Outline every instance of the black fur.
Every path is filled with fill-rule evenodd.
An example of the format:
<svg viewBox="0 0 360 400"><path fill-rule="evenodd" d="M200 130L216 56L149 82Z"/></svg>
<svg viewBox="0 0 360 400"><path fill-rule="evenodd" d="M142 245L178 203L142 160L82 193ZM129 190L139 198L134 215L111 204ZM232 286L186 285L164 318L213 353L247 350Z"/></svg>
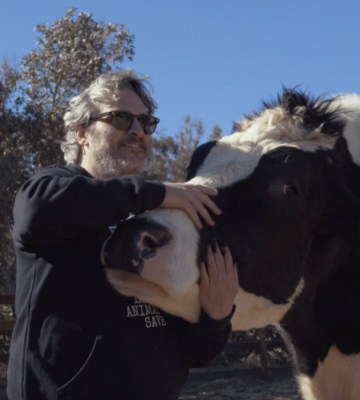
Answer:
<svg viewBox="0 0 360 400"><path fill-rule="evenodd" d="M280 323L281 330L292 352L297 371L312 378L332 347L336 347L345 356L360 353L360 168L354 164L343 135L344 123L343 110L335 108L332 100L315 99L303 92L286 89L274 103L264 103L264 108L283 107L289 116L299 116L303 123L305 134L321 127L322 133L336 138L335 149L310 152L290 147L279 147L262 155L256 167L249 176L219 190L219 194L215 199L223 214L215 217L216 227L209 227L205 224L201 234L198 259L203 261L206 256L206 246L216 240L222 245L227 244L238 266L240 286L246 291L269 300L274 304L286 304L302 278L305 287ZM187 180L195 177L200 167L206 163L207 157L217 142L213 141L202 145L195 151L188 169ZM259 113L255 113L247 119L254 123ZM124 235L125 241L130 239Z"/></svg>
<svg viewBox="0 0 360 400"><path fill-rule="evenodd" d="M187 169L187 175L186 180L189 180L193 178L205 159L212 148L216 145L217 141L213 140L215 141L210 141L201 145L197 148L193 154L191 161Z"/></svg>
<svg viewBox="0 0 360 400"><path fill-rule="evenodd" d="M274 108L279 106L285 109L289 116L302 115L304 122L304 128L309 131L316 129L323 124L322 131L324 134L333 135L340 135L344 127L344 122L341 116L344 112L344 110L330 108L334 99L323 99L320 97L313 97L305 92L285 88L281 95L279 95L275 101L269 102L263 101L263 110L245 116L250 120L254 120L266 109ZM302 113L305 108L305 112L303 115Z"/></svg>

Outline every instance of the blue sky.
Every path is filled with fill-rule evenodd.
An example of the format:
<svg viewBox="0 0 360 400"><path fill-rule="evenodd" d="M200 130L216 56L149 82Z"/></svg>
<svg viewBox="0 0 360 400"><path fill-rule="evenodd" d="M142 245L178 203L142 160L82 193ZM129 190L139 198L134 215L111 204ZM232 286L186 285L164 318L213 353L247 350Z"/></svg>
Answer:
<svg viewBox="0 0 360 400"><path fill-rule="evenodd" d="M217 123L222 129L224 134L230 133L233 121L241 119L243 115L258 109L261 105L261 101L275 98L283 86L292 87L297 86L315 95L354 92L360 93L360 0L129 0L0 0L0 12L2 19L0 26L0 58L5 57L20 64L21 57L36 47L34 27L40 23L51 23L62 16L70 5L81 11L93 13L93 18L99 21L124 24L135 37L135 56L133 61L123 64L150 76L159 108L156 114L161 118L160 131L168 135L181 129L183 116L189 114L194 119L203 119L207 133Z"/></svg>

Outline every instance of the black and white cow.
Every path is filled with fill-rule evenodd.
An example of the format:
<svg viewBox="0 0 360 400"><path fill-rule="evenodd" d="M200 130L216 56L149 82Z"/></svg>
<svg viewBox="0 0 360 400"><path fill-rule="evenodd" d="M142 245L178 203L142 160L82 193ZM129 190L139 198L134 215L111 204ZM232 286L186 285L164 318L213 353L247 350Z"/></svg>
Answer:
<svg viewBox="0 0 360 400"><path fill-rule="evenodd" d="M168 210L153 211L122 223L104 246L103 257L109 280L120 293L137 297L192 322L197 321L200 309L198 293L199 263L207 243L215 238L228 244L239 269L240 290L236 300L236 310L232 322L234 330L244 330L275 324L283 335L292 355L302 396L307 400L360 400L360 95L343 95L328 100L311 98L306 94L286 89L276 102L266 105L262 111L244 119L242 123L237 124L234 133L219 140L202 145L195 151L189 169L189 182L203 184L220 190L216 200L223 212L216 220L216 228L207 227L198 232L182 211Z"/></svg>

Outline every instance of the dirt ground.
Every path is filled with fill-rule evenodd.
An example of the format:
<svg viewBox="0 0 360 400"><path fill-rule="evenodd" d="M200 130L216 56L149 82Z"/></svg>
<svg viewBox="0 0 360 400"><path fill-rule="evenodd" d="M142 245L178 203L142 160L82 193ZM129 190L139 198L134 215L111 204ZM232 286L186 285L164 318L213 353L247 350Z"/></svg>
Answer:
<svg viewBox="0 0 360 400"><path fill-rule="evenodd" d="M214 368L215 369L197 370L192 370L186 383L178 400L282 400L300 400L292 375L291 368L278 368L270 369L266 379L263 378L260 369ZM1 379L0 384L0 400L6 400L5 381Z"/></svg>
<svg viewBox="0 0 360 400"><path fill-rule="evenodd" d="M193 370L190 374L187 382L179 398L179 400L255 400L300 400L292 373L291 368L275 368L270 370L266 379L262 376L260 369L219 369L199 371Z"/></svg>

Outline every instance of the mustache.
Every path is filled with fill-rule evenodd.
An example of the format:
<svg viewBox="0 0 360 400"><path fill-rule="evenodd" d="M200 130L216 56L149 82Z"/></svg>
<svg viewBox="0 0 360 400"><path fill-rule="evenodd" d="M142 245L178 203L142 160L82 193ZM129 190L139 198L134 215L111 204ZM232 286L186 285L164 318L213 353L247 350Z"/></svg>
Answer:
<svg viewBox="0 0 360 400"><path fill-rule="evenodd" d="M148 147L144 140L142 138L138 138L134 136L129 136L119 139L119 141L117 143L117 147L119 148L123 146L135 144L142 148L145 151L149 150L148 149Z"/></svg>

